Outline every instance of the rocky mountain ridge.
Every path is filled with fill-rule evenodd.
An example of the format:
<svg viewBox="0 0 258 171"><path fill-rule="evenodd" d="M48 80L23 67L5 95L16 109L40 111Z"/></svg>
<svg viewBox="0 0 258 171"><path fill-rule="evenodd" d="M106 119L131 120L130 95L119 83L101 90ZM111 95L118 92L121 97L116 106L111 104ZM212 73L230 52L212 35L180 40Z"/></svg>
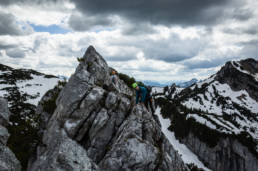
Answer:
<svg viewBox="0 0 258 171"><path fill-rule="evenodd" d="M125 170L187 170L187 166L183 162L178 154L166 138L162 132L158 120L141 105L134 106L133 92L122 80L118 80L118 84L113 84L110 77L111 70L101 55L97 53L91 45L86 52L75 72L70 78L68 82L58 95L56 102L56 108L52 114L49 114L50 118L44 131L42 142L38 147L36 155L32 158L28 170L38 170L98 170L116 171Z"/></svg>
<svg viewBox="0 0 258 171"><path fill-rule="evenodd" d="M199 81L195 78L191 79L191 80L180 83L177 83L176 85L181 88L186 88L193 85L194 84L198 82Z"/></svg>
<svg viewBox="0 0 258 171"><path fill-rule="evenodd" d="M258 164L258 141L257 137L258 133L258 102L256 98L256 92L258 92L257 75L258 72L257 67L258 62L253 59L248 59L240 61L232 61L225 64L218 73L203 81L195 84L189 88L183 89L172 87L165 91L163 95L158 93L156 101L161 108L161 113L165 116L170 118L172 123L169 129L174 133L177 138L196 154L199 158L209 168L216 171L231 170L257 170Z"/></svg>
<svg viewBox="0 0 258 171"><path fill-rule="evenodd" d="M186 88L192 85L197 82L199 81L195 78L194 78L188 81L177 81L161 82L156 81L144 80L142 81L145 85L155 87L165 87L167 86L175 83L178 87L185 88Z"/></svg>

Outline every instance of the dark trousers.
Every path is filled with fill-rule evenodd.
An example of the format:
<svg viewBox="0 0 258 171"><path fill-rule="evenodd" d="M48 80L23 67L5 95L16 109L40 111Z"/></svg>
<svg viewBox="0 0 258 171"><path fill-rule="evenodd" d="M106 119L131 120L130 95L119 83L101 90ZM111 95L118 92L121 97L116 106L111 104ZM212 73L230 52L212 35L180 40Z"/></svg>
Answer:
<svg viewBox="0 0 258 171"><path fill-rule="evenodd" d="M147 98L144 103L146 108L148 109L146 110L149 110L148 105L150 105L151 111L153 115L154 113L154 111L152 103L152 98Z"/></svg>

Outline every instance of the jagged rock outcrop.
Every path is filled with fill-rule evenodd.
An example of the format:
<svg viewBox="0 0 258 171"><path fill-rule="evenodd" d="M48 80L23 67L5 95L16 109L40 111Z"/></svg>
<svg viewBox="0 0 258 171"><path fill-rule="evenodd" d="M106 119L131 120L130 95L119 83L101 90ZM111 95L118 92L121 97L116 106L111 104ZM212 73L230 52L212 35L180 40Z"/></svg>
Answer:
<svg viewBox="0 0 258 171"><path fill-rule="evenodd" d="M215 79L219 81L221 83L227 83L233 90L237 91L242 90L246 90L252 98L258 101L258 83L257 85L258 79L258 61L255 60L250 58L251 59L242 60L238 62L236 61L231 61L226 63L216 75Z"/></svg>
<svg viewBox="0 0 258 171"><path fill-rule="evenodd" d="M215 147L210 147L205 143L203 142L197 137L191 133L188 136L180 140L188 147L188 148L196 154L197 154L200 159L201 160L205 163L206 163L208 167L215 171L253 171L258 169L258 161L256 157L251 153L250 152L247 147L242 145L240 142L235 139L229 138L230 137L221 138Z"/></svg>
<svg viewBox="0 0 258 171"><path fill-rule="evenodd" d="M10 113L7 106L7 101L4 99L0 97L0 170L3 171L19 171L21 170L21 166L19 161L18 161L13 153L6 145L8 139L10 135L9 136L8 130L4 127L8 125L9 121L9 117Z"/></svg>
<svg viewBox="0 0 258 171"><path fill-rule="evenodd" d="M170 88L168 88L167 94L168 92L167 98L170 99L172 98L172 96L176 90L176 84L175 83L171 85ZM166 95L166 92L165 93Z"/></svg>
<svg viewBox="0 0 258 171"><path fill-rule="evenodd" d="M165 170L174 171L187 170L179 155L164 136L158 123L151 114L142 106L134 106L134 99L132 98L133 92L126 85L123 81L119 80L117 84L112 83L110 76L110 69L105 61L100 54L99 55L91 45L87 50L84 56L76 70L60 93L56 101L56 109L47 124L42 140L42 144L38 146L36 160L30 164L28 171L51 170L95 170L108 171L137 170L141 171L148 170Z"/></svg>
<svg viewBox="0 0 258 171"><path fill-rule="evenodd" d="M49 120L53 114L56 108L56 104L55 102L60 92L64 86L66 82L60 82L52 89L51 89L48 91L46 93L39 102L39 103L36 109L36 115L38 115L40 117L39 130L40 135L46 128L47 124Z"/></svg>

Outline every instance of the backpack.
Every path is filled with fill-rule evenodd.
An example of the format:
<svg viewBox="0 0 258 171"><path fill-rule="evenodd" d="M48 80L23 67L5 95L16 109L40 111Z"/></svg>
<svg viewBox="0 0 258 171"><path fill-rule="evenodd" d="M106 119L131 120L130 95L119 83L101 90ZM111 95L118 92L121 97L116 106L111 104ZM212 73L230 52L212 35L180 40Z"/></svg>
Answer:
<svg viewBox="0 0 258 171"><path fill-rule="evenodd" d="M147 90L147 97L151 97L152 87L150 86L145 86L145 87Z"/></svg>

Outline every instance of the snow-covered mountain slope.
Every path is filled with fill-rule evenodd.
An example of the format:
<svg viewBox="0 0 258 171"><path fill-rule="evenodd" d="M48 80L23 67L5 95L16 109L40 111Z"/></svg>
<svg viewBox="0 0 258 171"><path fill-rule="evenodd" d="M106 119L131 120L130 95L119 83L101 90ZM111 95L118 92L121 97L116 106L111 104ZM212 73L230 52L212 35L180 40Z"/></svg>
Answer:
<svg viewBox="0 0 258 171"><path fill-rule="evenodd" d="M176 83L177 86L182 88L186 88L198 82L199 81L195 78L194 78L189 81L184 82L180 83Z"/></svg>
<svg viewBox="0 0 258 171"><path fill-rule="evenodd" d="M10 99L10 95L16 90L25 98L23 102L29 103L35 105L37 105L42 96L50 89L51 89L56 85L57 85L59 79L57 77L50 75L46 75L33 70L19 69L14 69L10 67L0 64L0 96L5 97ZM8 102L11 103L11 101Z"/></svg>
<svg viewBox="0 0 258 171"><path fill-rule="evenodd" d="M39 117L36 113L36 106L41 98L48 90L53 88L57 85L59 80L57 77L50 75L46 75L33 70L23 69L16 69L0 64L0 96L1 96L8 100L8 106L11 113L9 126L7 127L10 134L10 137L7 144L21 162L22 166L26 168L28 158L32 153L35 147L39 140L38 131L38 125L40 121Z"/></svg>
<svg viewBox="0 0 258 171"><path fill-rule="evenodd" d="M153 87L152 89L152 93L155 94L161 93L161 95L164 91L164 88L162 87Z"/></svg>
<svg viewBox="0 0 258 171"><path fill-rule="evenodd" d="M189 109L200 110L199 114L189 114L188 118L195 118L195 120L203 124L206 122L207 127L209 122L209 128L215 129L221 132L238 134L244 131L251 135L255 140L258 140L258 101L253 97L255 96L252 91L258 91L258 82L256 79L256 75L258 72L258 70L256 70L257 73L252 74L246 70L242 69L241 62L231 62L226 64L222 70L228 70L227 67L232 67L230 72L237 72L238 78L230 77L230 81L234 83L238 81L241 82L241 80L233 80L239 78L240 76L245 77L251 76L251 79L242 84L254 84L254 90L249 90L247 85L241 85L245 88L234 90L233 85L228 84L226 79L229 79L224 77L224 81L221 81L218 75L221 71L217 74L202 82L196 84L191 87L192 92L189 96L188 94L183 92L178 96L182 98L181 103L184 106ZM238 68L237 66L233 63L238 63ZM246 63L243 60L242 63Z"/></svg>
<svg viewBox="0 0 258 171"><path fill-rule="evenodd" d="M166 86L168 87L153 87L152 90L152 95L156 97L156 98L159 97L165 97L169 99L176 97L176 95L178 95L184 88L179 87L174 84L173 83L170 87Z"/></svg>
<svg viewBox="0 0 258 171"><path fill-rule="evenodd" d="M188 88L178 91L170 91L174 88L171 87L156 96L156 104L161 107L161 114L171 119L171 123L170 130L174 131L174 135L198 156L201 161L205 163L207 167L213 170L258 170L258 83L257 79L258 69L258 62L253 59L248 59L240 61L231 61L226 63L219 72L205 80L195 84ZM169 99L168 92L173 92Z"/></svg>

